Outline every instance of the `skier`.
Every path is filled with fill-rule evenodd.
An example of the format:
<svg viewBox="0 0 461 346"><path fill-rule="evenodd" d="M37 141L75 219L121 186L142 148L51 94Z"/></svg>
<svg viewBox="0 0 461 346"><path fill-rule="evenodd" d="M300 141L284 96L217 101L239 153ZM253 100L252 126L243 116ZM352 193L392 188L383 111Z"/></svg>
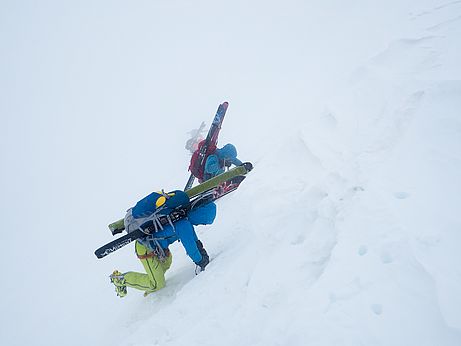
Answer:
<svg viewBox="0 0 461 346"><path fill-rule="evenodd" d="M219 174L224 172L226 167L230 167L232 164L239 167L242 163L237 157L237 151L235 146L229 143L225 145L221 148L217 148L209 154L205 159L203 167L198 166L198 170L193 170L193 167L197 167L194 161L198 160L200 148L195 152L191 159L190 167L189 168L194 176L198 179L200 183L209 179Z"/></svg>
<svg viewBox="0 0 461 346"><path fill-rule="evenodd" d="M205 224L212 224L216 215L216 205L211 203L189 211L186 218L173 222L169 217L169 225L162 226L158 221L159 216L168 216L176 207L188 205L190 201L186 193L179 190L168 193L160 192L154 192L139 201L133 208L129 209L124 219L125 227L128 233L140 228L150 234L144 238L136 241L135 246L135 252L147 273L130 272L122 273L116 270L110 275L111 282L115 285L115 289L118 296L123 297L127 295L127 287L143 290L145 296L159 290L165 286L165 272L170 268L172 261L172 255L168 247L175 241L180 241L189 257L197 266L198 271L203 271L209 262L209 257L202 243L198 238L194 229L194 225Z"/></svg>

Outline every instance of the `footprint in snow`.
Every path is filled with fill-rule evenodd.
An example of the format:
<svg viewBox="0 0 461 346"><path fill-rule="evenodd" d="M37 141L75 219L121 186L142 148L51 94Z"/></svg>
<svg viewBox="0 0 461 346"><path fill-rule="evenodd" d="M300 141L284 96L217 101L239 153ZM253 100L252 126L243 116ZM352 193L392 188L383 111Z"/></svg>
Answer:
<svg viewBox="0 0 461 346"><path fill-rule="evenodd" d="M383 311L383 308L381 304L372 304L370 307L373 312L377 315L381 315Z"/></svg>
<svg viewBox="0 0 461 346"><path fill-rule="evenodd" d="M393 194L396 199L405 199L409 197L410 195L410 194L406 192L400 191L401 192L396 192Z"/></svg>
<svg viewBox="0 0 461 346"><path fill-rule="evenodd" d="M380 258L381 256L381 262L384 264L388 264L393 262L393 259L390 253L386 252L382 252Z"/></svg>
<svg viewBox="0 0 461 346"><path fill-rule="evenodd" d="M336 128L337 124L337 120L333 113L328 110L325 110L322 115L321 120L322 123L325 128L332 129Z"/></svg>
<svg viewBox="0 0 461 346"><path fill-rule="evenodd" d="M367 253L368 250L366 246L365 245L361 245L358 250L358 255L363 256Z"/></svg>

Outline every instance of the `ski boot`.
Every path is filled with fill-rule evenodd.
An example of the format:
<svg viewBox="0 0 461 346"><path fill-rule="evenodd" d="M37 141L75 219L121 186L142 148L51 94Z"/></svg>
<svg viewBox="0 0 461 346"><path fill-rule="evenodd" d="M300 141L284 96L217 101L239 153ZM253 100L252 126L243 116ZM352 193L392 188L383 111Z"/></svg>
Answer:
<svg viewBox="0 0 461 346"><path fill-rule="evenodd" d="M117 296L121 297L121 298L127 295L127 288L125 284L125 280L123 274L117 270L116 270L109 276L112 283L114 284L116 293L117 293Z"/></svg>

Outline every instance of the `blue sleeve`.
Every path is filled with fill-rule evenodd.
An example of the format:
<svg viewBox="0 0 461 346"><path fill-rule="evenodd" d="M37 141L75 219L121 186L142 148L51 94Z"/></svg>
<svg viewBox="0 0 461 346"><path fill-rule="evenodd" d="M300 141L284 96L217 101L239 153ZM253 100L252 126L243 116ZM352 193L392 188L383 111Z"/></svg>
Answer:
<svg viewBox="0 0 461 346"><path fill-rule="evenodd" d="M187 255L191 258L194 263L198 263L202 260L202 256L198 250L196 242L198 239L194 229L191 223L187 220L181 220L175 223L175 231L178 237L186 251Z"/></svg>
<svg viewBox="0 0 461 346"><path fill-rule="evenodd" d="M199 208L191 210L188 215L188 218L190 222L194 225L208 225L213 223L216 216L216 204L212 202L209 203Z"/></svg>
<svg viewBox="0 0 461 346"><path fill-rule="evenodd" d="M217 155L212 154L208 156L206 160L204 169L204 173L214 176L223 172L224 172L223 168L221 166L220 161Z"/></svg>

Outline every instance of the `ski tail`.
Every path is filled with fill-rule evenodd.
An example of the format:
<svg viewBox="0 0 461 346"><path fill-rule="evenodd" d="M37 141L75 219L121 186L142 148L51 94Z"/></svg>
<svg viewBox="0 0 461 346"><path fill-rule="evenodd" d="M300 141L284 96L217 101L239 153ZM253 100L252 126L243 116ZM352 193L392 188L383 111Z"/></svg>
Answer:
<svg viewBox="0 0 461 346"><path fill-rule="evenodd" d="M136 240L146 235L142 231L138 229L119 238L112 241L97 249L95 252L96 258L100 259L123 247Z"/></svg>
<svg viewBox="0 0 461 346"><path fill-rule="evenodd" d="M195 180L195 176L191 173L187 182L185 186L184 191L186 191L190 189L192 187Z"/></svg>

